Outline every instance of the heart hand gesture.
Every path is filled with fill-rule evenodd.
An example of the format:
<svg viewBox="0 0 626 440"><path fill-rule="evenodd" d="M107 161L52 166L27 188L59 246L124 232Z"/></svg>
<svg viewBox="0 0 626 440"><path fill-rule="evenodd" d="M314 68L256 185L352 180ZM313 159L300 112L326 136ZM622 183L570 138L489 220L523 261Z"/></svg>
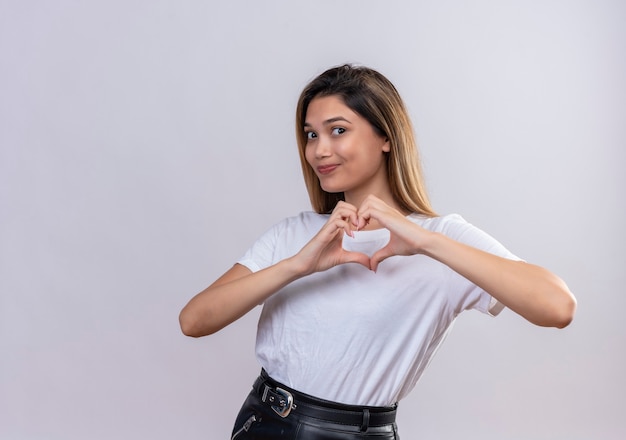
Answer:
<svg viewBox="0 0 626 440"><path fill-rule="evenodd" d="M337 265L351 262L360 264L374 271L383 260L393 255L412 255L421 252L422 242L427 236L428 232L419 226L406 219L404 215L375 196L368 196L358 209L351 204L341 201L336 206L327 222L313 239L295 256L300 262L303 274L307 274L324 271ZM363 253L347 251L342 246L342 238L344 233L352 236L354 231L365 227L373 220L390 231L390 240L388 244L379 250L370 258Z"/></svg>

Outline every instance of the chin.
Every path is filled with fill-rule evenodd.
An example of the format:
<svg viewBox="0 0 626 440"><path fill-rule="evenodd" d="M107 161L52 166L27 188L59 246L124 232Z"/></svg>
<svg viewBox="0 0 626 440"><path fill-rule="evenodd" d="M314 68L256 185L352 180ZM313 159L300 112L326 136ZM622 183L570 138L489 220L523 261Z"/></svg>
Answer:
<svg viewBox="0 0 626 440"><path fill-rule="evenodd" d="M332 194L341 193L345 192L345 189L330 185L320 185L321 189L326 192Z"/></svg>

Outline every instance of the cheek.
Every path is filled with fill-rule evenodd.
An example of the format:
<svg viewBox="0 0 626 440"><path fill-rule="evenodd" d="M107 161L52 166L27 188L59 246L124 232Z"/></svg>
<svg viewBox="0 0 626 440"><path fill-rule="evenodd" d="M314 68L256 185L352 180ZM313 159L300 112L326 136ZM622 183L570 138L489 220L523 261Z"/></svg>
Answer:
<svg viewBox="0 0 626 440"><path fill-rule="evenodd" d="M312 149L312 148L308 147L305 147L304 154L306 160L308 164L312 166L312 160L314 159L314 155Z"/></svg>

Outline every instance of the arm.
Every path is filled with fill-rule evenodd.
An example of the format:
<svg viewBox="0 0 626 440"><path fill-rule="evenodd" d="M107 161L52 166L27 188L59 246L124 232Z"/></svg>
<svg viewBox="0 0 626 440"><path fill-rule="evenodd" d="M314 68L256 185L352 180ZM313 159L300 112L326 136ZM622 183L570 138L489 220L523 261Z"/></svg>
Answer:
<svg viewBox="0 0 626 440"><path fill-rule="evenodd" d="M576 300L564 282L558 277L544 268L523 262L505 259L455 241L441 234L429 233L422 244L422 253L427 255L445 264L490 294L506 306L536 325L564 328L572 321L576 307Z"/></svg>
<svg viewBox="0 0 626 440"><path fill-rule="evenodd" d="M191 299L181 312L179 318L181 329L185 335L199 337L214 333L238 319L288 284L311 273L324 271L336 265L353 262L361 264L369 268L369 258L364 254L346 251L342 247L342 239L344 232L350 234L357 221L356 207L340 201L327 222L317 234L295 255L257 272L252 273L248 268L238 264L234 266L211 285Z"/></svg>
<svg viewBox="0 0 626 440"><path fill-rule="evenodd" d="M424 254L446 265L491 295L506 306L534 324L562 328L571 323L576 307L576 300L564 282L554 274L543 268L523 262L509 260L483 251L456 241L444 235L426 230L406 219L403 215L380 200L370 196L366 200L359 211L358 225L362 225L373 218L391 231L390 243L371 257L372 270L376 270L379 263L390 256L401 255Z"/></svg>
<svg viewBox="0 0 626 440"><path fill-rule="evenodd" d="M212 334L243 316L278 290L300 276L293 262L289 260L284 260L261 271L254 273L244 266L236 264L211 285L191 299L187 305L181 311L179 319L182 332L188 336L198 337Z"/></svg>

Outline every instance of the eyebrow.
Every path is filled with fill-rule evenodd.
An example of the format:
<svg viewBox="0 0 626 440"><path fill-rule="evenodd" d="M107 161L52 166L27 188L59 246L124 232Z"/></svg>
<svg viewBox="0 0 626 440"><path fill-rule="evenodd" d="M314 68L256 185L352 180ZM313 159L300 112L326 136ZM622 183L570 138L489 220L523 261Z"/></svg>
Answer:
<svg viewBox="0 0 626 440"><path fill-rule="evenodd" d="M332 118L331 118L324 121L323 124L325 126L339 121L343 121L351 124L351 122L345 118L341 116L337 116ZM311 127L311 124L307 122L305 122L304 125L304 127Z"/></svg>

